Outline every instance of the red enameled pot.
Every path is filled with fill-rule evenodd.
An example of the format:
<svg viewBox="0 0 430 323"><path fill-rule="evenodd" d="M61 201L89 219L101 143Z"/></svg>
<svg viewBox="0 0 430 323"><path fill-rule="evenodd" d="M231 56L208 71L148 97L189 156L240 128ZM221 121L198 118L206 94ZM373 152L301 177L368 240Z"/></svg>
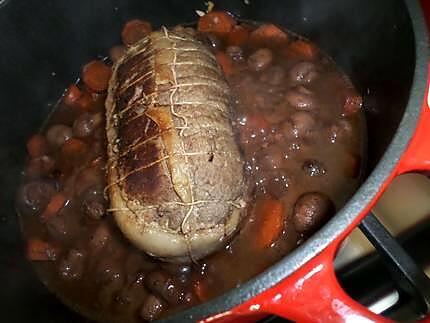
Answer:
<svg viewBox="0 0 430 323"><path fill-rule="evenodd" d="M358 191L338 213L320 230L294 251L259 275L235 289L215 299L165 319L172 322L194 320L225 322L252 321L270 314L274 314L299 322L384 322L388 320L372 313L351 299L340 287L334 274L333 259L342 241L370 210L390 182L402 173L430 170L430 110L428 96L428 38L420 4L413 0L357 0L343 1L295 0L287 1L265 0L219 0L214 2L217 9L229 11L243 19L273 22L313 40L343 68L363 95L368 129L368 149L366 177ZM38 280L24 256L21 236L13 205L13 200L25 156L25 141L40 125L65 87L76 77L82 64L107 51L116 42L123 22L137 17L149 20L156 26L196 21L195 9L206 9L202 0L187 1L175 0L151 1L113 0L76 1L56 0L36 1L0 0L0 94L2 105L0 121L0 171L1 187L0 200L2 207L0 211L0 302L7 311L3 311L2 318L5 322L73 322L81 320L51 295ZM426 10L430 9L429 1L423 1Z"/></svg>

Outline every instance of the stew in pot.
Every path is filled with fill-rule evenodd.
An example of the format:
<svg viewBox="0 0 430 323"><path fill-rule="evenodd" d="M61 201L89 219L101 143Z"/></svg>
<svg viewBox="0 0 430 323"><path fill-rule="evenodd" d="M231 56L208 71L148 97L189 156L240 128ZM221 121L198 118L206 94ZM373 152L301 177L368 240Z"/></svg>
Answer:
<svg viewBox="0 0 430 323"><path fill-rule="evenodd" d="M105 102L112 73L112 64L123 58L127 50L151 33L151 23L140 20L128 21L122 31L123 45L113 46L106 60L95 60L84 65L80 79L69 86L41 131L30 138L27 143L28 161L23 173L23 183L18 193L17 204L27 245L27 254L45 285L67 304L84 315L100 321L131 322L150 321L208 300L242 283L264 270L295 248L327 221L346 201L358 186L363 164L365 148L365 127L361 98L350 81L315 44L270 24L239 23L226 12L210 12L200 18L196 27L176 26L170 32L191 37L209 48L222 70L232 95L232 113L229 118L233 130L232 135L240 150L248 198L244 217L238 226L237 232L216 251L200 259L179 262L167 262L148 255L129 241L118 227L108 198L106 173L108 166L105 109ZM241 175L219 168L219 177L233 177ZM208 153L205 157L209 164L221 156Z"/></svg>

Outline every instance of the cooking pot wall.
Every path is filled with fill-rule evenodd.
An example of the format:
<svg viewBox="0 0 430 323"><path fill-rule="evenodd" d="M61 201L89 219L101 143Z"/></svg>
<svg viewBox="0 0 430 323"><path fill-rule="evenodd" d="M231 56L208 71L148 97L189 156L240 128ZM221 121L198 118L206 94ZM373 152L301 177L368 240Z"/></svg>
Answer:
<svg viewBox="0 0 430 323"><path fill-rule="evenodd" d="M78 76L81 64L97 56L105 54L109 47L120 42L119 36L122 24L129 19L140 17L151 21L155 27L197 20L195 9L205 10L203 0L187 1L176 0L164 1L145 1L115 0L83 1L51 0L42 1L30 0L25 1L9 0L0 9L0 94L2 115L0 119L0 165L2 190L0 194L1 209L0 242L0 304L9 310L3 313L5 321L61 322L73 320L74 314L67 310L43 288L22 255L22 245L12 202L24 156L25 139L39 127L65 87ZM344 0L308 0L304 1L250 0L248 5L242 0L226 0L216 2L219 8L226 9L246 19L270 21L280 24L315 41L334 58L343 69L349 74L356 85L365 95L369 132L369 172L376 163L395 132L408 99L414 65L414 41L407 10L401 1Z"/></svg>

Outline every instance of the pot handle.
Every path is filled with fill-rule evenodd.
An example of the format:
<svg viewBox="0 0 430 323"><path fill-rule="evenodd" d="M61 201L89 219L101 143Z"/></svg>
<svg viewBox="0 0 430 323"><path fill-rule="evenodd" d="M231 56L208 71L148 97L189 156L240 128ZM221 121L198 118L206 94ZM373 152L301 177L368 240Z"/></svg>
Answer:
<svg viewBox="0 0 430 323"><path fill-rule="evenodd" d="M383 323L392 321L370 311L347 295L339 284L335 275L333 261L339 241L337 240L295 272L275 286L267 290L249 301L238 306L230 312L229 319L234 317L233 321L241 321L253 313L261 313L274 314L298 322L365 322Z"/></svg>

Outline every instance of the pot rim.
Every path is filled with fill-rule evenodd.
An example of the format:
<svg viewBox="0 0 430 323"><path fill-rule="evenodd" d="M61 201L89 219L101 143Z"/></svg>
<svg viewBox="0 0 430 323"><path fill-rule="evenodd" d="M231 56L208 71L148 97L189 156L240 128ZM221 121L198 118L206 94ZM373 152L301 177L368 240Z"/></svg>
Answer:
<svg viewBox="0 0 430 323"><path fill-rule="evenodd" d="M419 2L414 0L406 0L405 2L412 25L415 45L415 65L414 74L408 101L405 111L393 139L375 168L352 197L344 206L326 225L300 246L266 270L240 286L207 302L161 320L163 322L175 322L201 319L212 315L226 311L270 288L289 276L323 250L353 222L369 204L393 171L413 135L419 119L424 95L427 84L428 45L427 31Z"/></svg>

